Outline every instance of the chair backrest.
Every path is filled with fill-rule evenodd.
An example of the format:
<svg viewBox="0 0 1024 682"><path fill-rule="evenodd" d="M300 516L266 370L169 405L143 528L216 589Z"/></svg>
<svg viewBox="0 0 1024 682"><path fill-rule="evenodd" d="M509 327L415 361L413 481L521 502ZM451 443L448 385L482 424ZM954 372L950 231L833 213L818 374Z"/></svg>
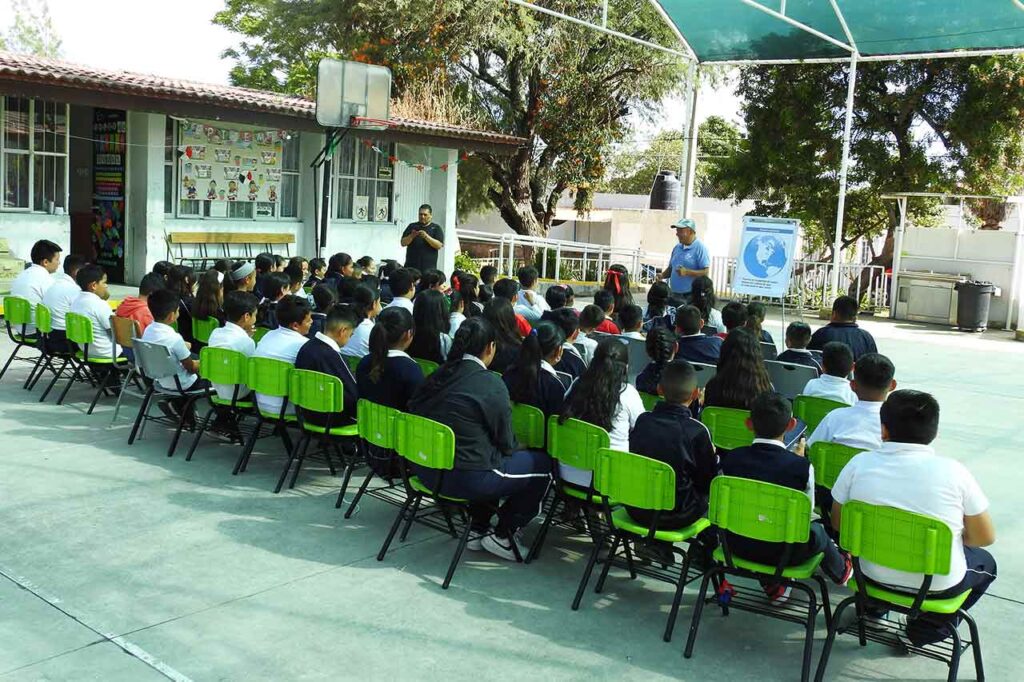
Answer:
<svg viewBox="0 0 1024 682"><path fill-rule="evenodd" d="M396 449L397 424L401 414L398 410L364 399L360 399L357 404L357 426L360 437L371 444L384 449L391 450Z"/></svg>
<svg viewBox="0 0 1024 682"><path fill-rule="evenodd" d="M718 407L704 407L701 412L701 420L708 428L712 436L712 441L715 446L725 450L729 450L750 445L754 439L754 434L746 425L746 421L750 416L750 412L746 410Z"/></svg>
<svg viewBox="0 0 1024 682"><path fill-rule="evenodd" d="M287 398L290 389L289 377L294 368L292 364L284 361L271 358L252 357L248 358L246 384L254 391L266 396Z"/></svg>
<svg viewBox="0 0 1024 682"><path fill-rule="evenodd" d="M530 449L544 449L546 445L545 416L539 408L526 404L512 403L512 429L520 446Z"/></svg>
<svg viewBox="0 0 1024 682"><path fill-rule="evenodd" d="M845 403L817 396L797 395L793 403L793 416L803 421L807 426L808 431L812 433L828 413L836 409L849 406Z"/></svg>
<svg viewBox="0 0 1024 682"><path fill-rule="evenodd" d="M30 303L27 299L16 296L4 296L3 312L5 321L12 326L20 326L31 323L31 312L32 308Z"/></svg>
<svg viewBox="0 0 1024 682"><path fill-rule="evenodd" d="M765 361L765 365L775 391L783 396L792 400L802 392L808 381L818 377L818 371L812 367L775 361Z"/></svg>
<svg viewBox="0 0 1024 682"><path fill-rule="evenodd" d="M136 364L143 375L152 380L159 380L175 377L182 364L172 356L168 347L136 339L133 350Z"/></svg>
<svg viewBox="0 0 1024 682"><path fill-rule="evenodd" d="M865 450L836 443L818 441L812 444L809 449L808 458L812 465L814 470L815 483L831 489L842 470L852 458Z"/></svg>
<svg viewBox="0 0 1024 682"><path fill-rule="evenodd" d="M363 357L350 355L344 355L343 358L347 364L351 372L355 375L357 368Z"/></svg>
<svg viewBox="0 0 1024 682"><path fill-rule="evenodd" d="M595 425L576 419L569 419L560 425L557 416L553 415L548 419L547 448L549 455L556 460L579 469L593 471L596 465L599 450L610 447L609 435L605 430Z"/></svg>
<svg viewBox="0 0 1024 682"><path fill-rule="evenodd" d="M52 314L49 308L43 304L40 303L36 305L35 312L35 325L38 331L43 334L48 334L53 331L52 324Z"/></svg>
<svg viewBox="0 0 1024 682"><path fill-rule="evenodd" d="M413 358L420 367L425 377L428 377L434 373L439 367L438 363L429 360L418 358Z"/></svg>
<svg viewBox="0 0 1024 682"><path fill-rule="evenodd" d="M396 451L407 460L420 466L433 469L450 470L454 467L455 447L455 435L448 426L421 416L400 413L397 421L396 436Z"/></svg>
<svg viewBox="0 0 1024 682"><path fill-rule="evenodd" d="M896 508L872 505L856 500L849 500L842 508L840 544L853 555L894 570L923 574L927 576L949 574L951 563L952 530L940 520Z"/></svg>
<svg viewBox="0 0 1024 682"><path fill-rule="evenodd" d="M329 374L308 370L292 369L289 378L289 402L305 410L324 413L331 413L340 412L343 408L343 386L340 379Z"/></svg>
<svg viewBox="0 0 1024 682"><path fill-rule="evenodd" d="M774 361L778 356L778 350L773 342L760 341L759 344L761 348L764 360L767 361Z"/></svg>
<svg viewBox="0 0 1024 682"><path fill-rule="evenodd" d="M254 328L252 337L255 343L259 344L259 342L270 330L264 327L257 327Z"/></svg>
<svg viewBox="0 0 1024 682"><path fill-rule="evenodd" d="M596 466L594 470L594 488L601 494L628 506L649 510L672 510L675 504L675 472L671 466L663 462L631 453L602 448L598 452Z"/></svg>
<svg viewBox="0 0 1024 682"><path fill-rule="evenodd" d="M200 375L215 384L232 385L245 384L247 377L248 357L242 352L224 348L214 348L207 346L200 350Z"/></svg>
<svg viewBox="0 0 1024 682"><path fill-rule="evenodd" d="M694 367L697 380L697 387L702 389L706 387L708 383L717 373L717 367L714 365L695 362L691 362L690 364Z"/></svg>
<svg viewBox="0 0 1024 682"><path fill-rule="evenodd" d="M137 320L112 315L110 319L115 338L116 343L121 346L127 348L133 348L135 339L141 336L140 326Z"/></svg>
<svg viewBox="0 0 1024 682"><path fill-rule="evenodd" d="M211 333L220 326L220 321L216 318L193 318L192 323L192 330L194 338L201 343L208 344Z"/></svg>
<svg viewBox="0 0 1024 682"><path fill-rule="evenodd" d="M67 339L79 345L92 344L94 339L92 322L89 318L77 313L68 312L65 317L66 335Z"/></svg>
<svg viewBox="0 0 1024 682"><path fill-rule="evenodd" d="M623 339L627 344L628 356L628 383L635 384L636 377L640 374L650 361L646 351L646 341L641 339L627 338Z"/></svg>
<svg viewBox="0 0 1024 682"><path fill-rule="evenodd" d="M664 400L661 396L643 392L639 392L641 399L646 410L651 411L657 403Z"/></svg>
<svg viewBox="0 0 1024 682"><path fill-rule="evenodd" d="M808 540L810 528L811 501L804 492L756 480L727 476L717 476L711 483L708 518L712 524L722 529L751 539L779 543L802 543Z"/></svg>

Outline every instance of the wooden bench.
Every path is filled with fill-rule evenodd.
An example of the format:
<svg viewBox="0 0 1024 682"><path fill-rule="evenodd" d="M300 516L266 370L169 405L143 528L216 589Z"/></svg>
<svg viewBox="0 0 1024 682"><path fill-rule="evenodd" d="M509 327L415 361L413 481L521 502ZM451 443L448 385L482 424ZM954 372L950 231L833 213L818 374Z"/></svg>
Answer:
<svg viewBox="0 0 1024 682"><path fill-rule="evenodd" d="M204 269L211 267L216 260L223 258L234 260L251 260L260 252L274 253L274 245L284 245L286 257L290 257L290 246L296 242L294 234L284 233L222 232L172 232L166 235L167 253L167 260L176 261L180 264L188 264Z"/></svg>

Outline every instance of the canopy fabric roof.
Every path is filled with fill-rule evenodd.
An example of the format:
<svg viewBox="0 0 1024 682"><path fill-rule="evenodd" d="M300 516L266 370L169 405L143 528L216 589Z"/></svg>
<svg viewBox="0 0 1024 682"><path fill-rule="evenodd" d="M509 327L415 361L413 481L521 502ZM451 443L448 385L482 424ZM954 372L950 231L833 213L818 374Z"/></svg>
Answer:
<svg viewBox="0 0 1024 682"><path fill-rule="evenodd" d="M652 0L677 31L698 62L754 62L819 60L846 61L854 55L863 60L930 55L965 55L975 52L1016 51L1024 48L1024 0Z"/></svg>

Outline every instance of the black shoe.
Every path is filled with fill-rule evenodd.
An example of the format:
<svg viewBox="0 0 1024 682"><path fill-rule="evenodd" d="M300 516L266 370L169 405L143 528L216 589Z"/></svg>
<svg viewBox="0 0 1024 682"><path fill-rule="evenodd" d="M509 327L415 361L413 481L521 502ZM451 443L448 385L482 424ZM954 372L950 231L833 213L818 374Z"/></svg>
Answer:
<svg viewBox="0 0 1024 682"><path fill-rule="evenodd" d="M180 415L176 410L173 404L170 400L157 400L157 406L166 418L176 423L179 419Z"/></svg>

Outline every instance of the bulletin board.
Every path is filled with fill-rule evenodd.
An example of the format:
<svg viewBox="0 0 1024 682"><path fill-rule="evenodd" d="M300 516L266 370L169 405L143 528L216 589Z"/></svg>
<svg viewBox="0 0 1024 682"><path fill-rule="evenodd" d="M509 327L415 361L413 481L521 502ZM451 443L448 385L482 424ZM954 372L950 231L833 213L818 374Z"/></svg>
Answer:
<svg viewBox="0 0 1024 682"><path fill-rule="evenodd" d="M202 200L214 202L277 202L280 188L283 142L291 133L285 130L259 130L248 128L227 126L219 122L184 121L180 123L178 148L181 153L179 158L180 198L184 200Z"/></svg>

